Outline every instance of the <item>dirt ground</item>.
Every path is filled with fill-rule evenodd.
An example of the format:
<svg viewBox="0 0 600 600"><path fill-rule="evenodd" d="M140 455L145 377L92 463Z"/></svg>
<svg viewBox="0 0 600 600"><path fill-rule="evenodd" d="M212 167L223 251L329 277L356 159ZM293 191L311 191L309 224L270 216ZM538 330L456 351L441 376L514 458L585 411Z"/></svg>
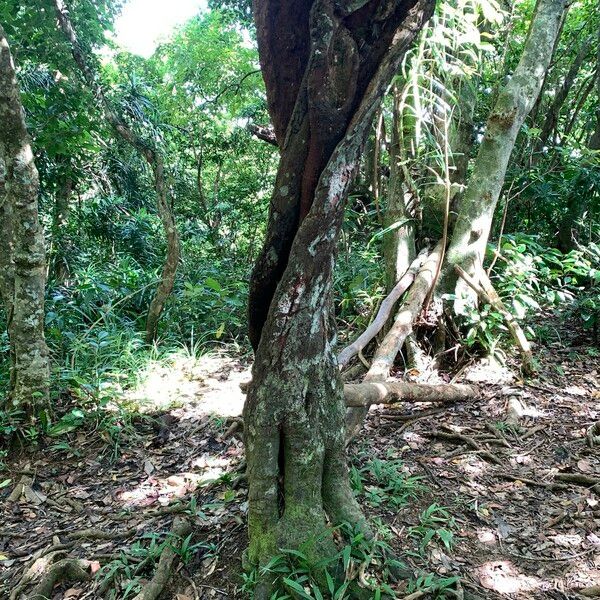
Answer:
<svg viewBox="0 0 600 600"><path fill-rule="evenodd" d="M579 598L578 590L600 585L600 484L600 440L594 440L593 425L600 420L600 352L590 338L573 326L563 331L551 331L537 348L539 374L531 381L480 382L481 395L473 402L448 405L403 404L372 409L362 432L350 447L352 479L364 509L415 579L421 576L421 595L415 595L402 579L392 584L400 598L435 597L426 591L432 580L459 576L451 598ZM130 398L145 406L147 415L124 425L119 445L105 443L105 431L76 431L32 454L15 457L0 475L0 599L18 598L45 564L67 557L80 557L95 579L54 586L52 598L134 598L135 585L147 582L177 514L192 519L195 527L163 599L243 598L241 557L246 544L246 486L243 474L243 446L238 421L244 398L238 383L249 378L249 368L234 357L212 356L163 367L155 366Z"/></svg>

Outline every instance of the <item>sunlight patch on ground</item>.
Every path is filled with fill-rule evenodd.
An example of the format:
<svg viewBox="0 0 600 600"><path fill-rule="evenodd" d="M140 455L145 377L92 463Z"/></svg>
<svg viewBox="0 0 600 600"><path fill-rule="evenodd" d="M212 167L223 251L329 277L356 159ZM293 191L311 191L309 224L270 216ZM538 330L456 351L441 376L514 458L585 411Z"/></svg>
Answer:
<svg viewBox="0 0 600 600"><path fill-rule="evenodd" d="M150 476L138 485L130 489L117 492L117 497L126 508L143 507L154 505L165 506L186 495L200 487L214 482L227 472L231 461L228 459L206 455L194 461L193 465L199 467L201 472L183 472L164 477L158 477Z"/></svg>
<svg viewBox="0 0 600 600"><path fill-rule="evenodd" d="M134 404L143 412L150 413L159 412L177 408L181 419L197 419L207 415L226 417L241 415L244 399L239 383L250 379L250 370L231 357L217 354L209 354L196 358L182 353L170 355L167 360L151 362L139 376L138 385L125 394L125 400Z"/></svg>
<svg viewBox="0 0 600 600"><path fill-rule="evenodd" d="M504 595L528 592L542 588L542 582L537 578L526 575L520 572L516 566L510 561L491 561L483 564L476 571L482 586L486 588L497 592Z"/></svg>

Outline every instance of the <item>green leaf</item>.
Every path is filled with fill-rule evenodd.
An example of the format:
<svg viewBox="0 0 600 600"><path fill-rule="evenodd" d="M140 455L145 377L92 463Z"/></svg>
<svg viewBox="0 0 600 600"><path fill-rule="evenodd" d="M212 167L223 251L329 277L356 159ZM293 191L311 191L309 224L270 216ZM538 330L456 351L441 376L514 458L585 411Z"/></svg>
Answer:
<svg viewBox="0 0 600 600"><path fill-rule="evenodd" d="M284 577L283 580L284 583L295 592L307 600L314 600L311 595L306 592L302 585L291 579Z"/></svg>

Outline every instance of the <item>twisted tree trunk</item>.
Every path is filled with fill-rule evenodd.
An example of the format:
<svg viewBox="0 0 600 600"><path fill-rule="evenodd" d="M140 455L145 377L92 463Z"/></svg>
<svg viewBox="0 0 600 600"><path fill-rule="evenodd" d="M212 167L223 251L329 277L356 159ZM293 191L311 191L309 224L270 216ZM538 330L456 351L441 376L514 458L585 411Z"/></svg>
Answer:
<svg viewBox="0 0 600 600"><path fill-rule="evenodd" d="M156 195L157 211L161 221L167 242L167 250L160 281L148 311L146 327L146 338L149 343L155 339L159 320L167 300L173 289L180 256L180 242L172 207L172 198L166 181L164 160L154 141L142 138L118 115L107 97L89 60L79 42L76 33L70 20L68 11L64 0L54 0L59 24L71 47L72 54L85 82L101 105L107 120L119 136L143 156L153 172Z"/></svg>
<svg viewBox="0 0 600 600"><path fill-rule="evenodd" d="M253 276L250 304L250 334L257 351L244 412L249 488L249 561L264 566L280 548L300 548L313 561L336 555L332 534L325 523L349 522L367 527L349 486L344 445L344 396L333 348L335 336L332 302L332 279L335 251L348 189L353 181L371 121L383 94L408 47L434 6L427 0L406 3L398 0L340 3L333 0L295 1L256 0L254 5L261 59L273 123L282 154L272 203L266 244ZM256 598L268 598L271 592L267 581L258 586Z"/></svg>
<svg viewBox="0 0 600 600"><path fill-rule="evenodd" d="M4 256L0 265L1 292L9 315L9 330L14 361L11 396L11 407L26 411L34 419L49 408L49 357L44 335L44 321L45 279L46 265L44 239L38 216L39 179L27 130L15 71L8 43L3 30L0 25L0 155L4 162L6 173L3 195L0 186L0 208L2 219L2 248Z"/></svg>

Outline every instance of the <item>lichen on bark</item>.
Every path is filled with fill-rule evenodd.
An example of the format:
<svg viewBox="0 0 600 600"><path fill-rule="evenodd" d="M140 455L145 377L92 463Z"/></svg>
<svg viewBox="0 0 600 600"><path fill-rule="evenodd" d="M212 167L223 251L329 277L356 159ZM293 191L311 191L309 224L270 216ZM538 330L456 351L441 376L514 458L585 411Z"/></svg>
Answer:
<svg viewBox="0 0 600 600"><path fill-rule="evenodd" d="M0 198L3 216L9 215L9 220L2 225L2 248L8 248L9 256L2 260L2 293L5 305L9 311L9 330L12 356L14 361L9 408L27 412L32 419L48 408L49 380L49 355L44 335L44 308L46 264L44 238L38 215L39 179L24 116L18 84L8 42L3 29L0 25L0 151L5 167L4 197Z"/></svg>
<svg viewBox="0 0 600 600"><path fill-rule="evenodd" d="M334 257L348 189L354 178L370 125L380 100L410 43L434 7L428 0L407 3L391 0L356 4L356 12L339 12L333 0L317 0L294 5L310 12L311 53L304 62L305 72L296 73L300 80L294 110L289 110L279 84L272 85L273 74L268 68L265 76L271 109L283 106L286 115L271 115L282 140L281 123L288 122L273 199L266 244L254 274L250 303L250 330L256 356L244 414L249 490L249 563L263 566L282 548L299 548L313 562L336 555L331 526L347 521L368 531L368 526L350 488L345 452L345 407L342 384L334 353L335 333L332 297ZM277 5L283 11L288 4L257 0L255 6L261 62L270 65L272 47L267 30L274 25L267 17ZM263 582L256 591L256 598L270 597L269 581ZM380 35L369 48L361 42L376 29ZM341 68L339 63L350 48L353 58ZM301 24L308 15L297 15ZM291 73L280 72L282 80Z"/></svg>

